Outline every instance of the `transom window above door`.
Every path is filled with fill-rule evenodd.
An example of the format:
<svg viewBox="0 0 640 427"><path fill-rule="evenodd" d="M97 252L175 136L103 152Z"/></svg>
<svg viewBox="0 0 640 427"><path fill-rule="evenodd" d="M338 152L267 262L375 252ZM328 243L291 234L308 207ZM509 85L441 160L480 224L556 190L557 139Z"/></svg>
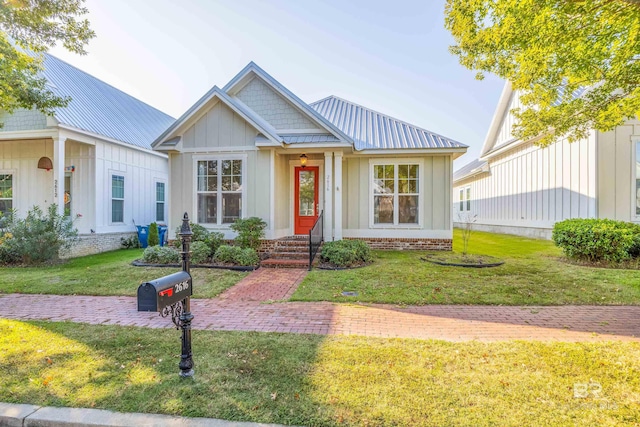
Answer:
<svg viewBox="0 0 640 427"><path fill-rule="evenodd" d="M197 220L199 224L213 224L217 225L230 224L242 217L242 211L244 188L244 159L211 159L209 160L198 160L196 164L197 194Z"/></svg>

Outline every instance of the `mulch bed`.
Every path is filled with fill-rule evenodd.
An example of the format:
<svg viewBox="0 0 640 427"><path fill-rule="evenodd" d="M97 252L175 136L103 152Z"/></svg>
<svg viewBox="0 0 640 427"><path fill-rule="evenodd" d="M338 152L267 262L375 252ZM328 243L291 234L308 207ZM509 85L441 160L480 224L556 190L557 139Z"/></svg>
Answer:
<svg viewBox="0 0 640 427"><path fill-rule="evenodd" d="M464 255L456 253L448 253L446 254L429 254L426 256L421 258L421 260L435 264L445 266L450 266L472 268L484 268L495 267L503 265L504 261L494 257L485 255L476 255L470 254Z"/></svg>

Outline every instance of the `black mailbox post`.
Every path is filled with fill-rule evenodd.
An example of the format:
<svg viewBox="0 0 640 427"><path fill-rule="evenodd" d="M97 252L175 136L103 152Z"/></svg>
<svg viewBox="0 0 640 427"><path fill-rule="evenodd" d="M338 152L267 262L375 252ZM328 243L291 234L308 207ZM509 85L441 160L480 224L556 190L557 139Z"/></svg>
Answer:
<svg viewBox="0 0 640 427"><path fill-rule="evenodd" d="M177 329L182 329L182 353L179 365L181 377L190 377L194 375L191 342L191 323L193 316L190 311L190 298L193 292L192 279L190 273L190 245L192 234L187 213L185 213L179 235L182 241L182 271L151 281L143 283L139 286L137 294L138 300L138 311L155 311L160 312L162 317L170 316Z"/></svg>

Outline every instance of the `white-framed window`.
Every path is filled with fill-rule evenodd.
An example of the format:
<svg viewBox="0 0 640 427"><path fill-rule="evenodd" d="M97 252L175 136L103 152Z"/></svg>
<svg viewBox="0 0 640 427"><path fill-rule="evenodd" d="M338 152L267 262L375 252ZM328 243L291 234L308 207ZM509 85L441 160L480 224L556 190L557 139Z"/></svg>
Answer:
<svg viewBox="0 0 640 427"><path fill-rule="evenodd" d="M383 161L371 163L371 222L373 227L392 226L414 226L419 225L420 221L421 192L420 177L421 164L410 161Z"/></svg>
<svg viewBox="0 0 640 427"><path fill-rule="evenodd" d="M199 224L227 225L232 223L243 216L243 203L245 196L245 187L246 159L237 157L229 158L219 157L219 158L196 159L196 202L197 220Z"/></svg>
<svg viewBox="0 0 640 427"><path fill-rule="evenodd" d="M471 211L471 187L467 186L459 190L459 212Z"/></svg>
<svg viewBox="0 0 640 427"><path fill-rule="evenodd" d="M156 206L156 222L165 222L165 213L166 191L166 186L164 182L155 182Z"/></svg>
<svg viewBox="0 0 640 427"><path fill-rule="evenodd" d="M111 175L111 223L124 223L124 202L125 192L124 185L125 179L123 175Z"/></svg>
<svg viewBox="0 0 640 427"><path fill-rule="evenodd" d="M634 172L634 181L632 184L633 193L632 202L633 209L632 210L635 215L636 220L640 220L640 137L633 139L634 163L633 168Z"/></svg>
<svg viewBox="0 0 640 427"><path fill-rule="evenodd" d="M8 214L13 208L14 177L13 174L4 174L0 173L0 212L4 215Z"/></svg>

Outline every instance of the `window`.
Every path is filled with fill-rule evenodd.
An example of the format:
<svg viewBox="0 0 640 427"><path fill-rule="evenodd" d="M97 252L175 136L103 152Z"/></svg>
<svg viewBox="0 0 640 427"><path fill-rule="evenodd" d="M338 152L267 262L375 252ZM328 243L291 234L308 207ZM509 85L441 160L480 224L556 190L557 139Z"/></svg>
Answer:
<svg viewBox="0 0 640 427"><path fill-rule="evenodd" d="M464 189L461 189L459 192L459 211L464 211Z"/></svg>
<svg viewBox="0 0 640 427"><path fill-rule="evenodd" d="M124 176L112 175L112 216L111 223L124 223Z"/></svg>
<svg viewBox="0 0 640 427"><path fill-rule="evenodd" d="M0 174L0 213L5 214L9 213L13 207L13 175L9 174Z"/></svg>
<svg viewBox="0 0 640 427"><path fill-rule="evenodd" d="M635 145L635 157L636 161L635 166L635 212L636 216L640 216L640 141L637 141ZM0 174L0 181L2 176Z"/></svg>
<svg viewBox="0 0 640 427"><path fill-rule="evenodd" d="M471 187L469 186L459 190L459 211L462 212L467 211L467 212L471 210Z"/></svg>
<svg viewBox="0 0 640 427"><path fill-rule="evenodd" d="M471 210L471 187L467 187L466 190L466 210L469 211Z"/></svg>
<svg viewBox="0 0 640 427"><path fill-rule="evenodd" d="M419 203L419 164L374 164L373 169L373 225L392 225L419 224Z"/></svg>
<svg viewBox="0 0 640 427"><path fill-rule="evenodd" d="M242 217L243 175L243 161L239 159L217 159L197 161L197 201L198 223L203 224L229 224Z"/></svg>
<svg viewBox="0 0 640 427"><path fill-rule="evenodd" d="M156 182L156 221L163 222L165 221L165 184L161 182Z"/></svg>

